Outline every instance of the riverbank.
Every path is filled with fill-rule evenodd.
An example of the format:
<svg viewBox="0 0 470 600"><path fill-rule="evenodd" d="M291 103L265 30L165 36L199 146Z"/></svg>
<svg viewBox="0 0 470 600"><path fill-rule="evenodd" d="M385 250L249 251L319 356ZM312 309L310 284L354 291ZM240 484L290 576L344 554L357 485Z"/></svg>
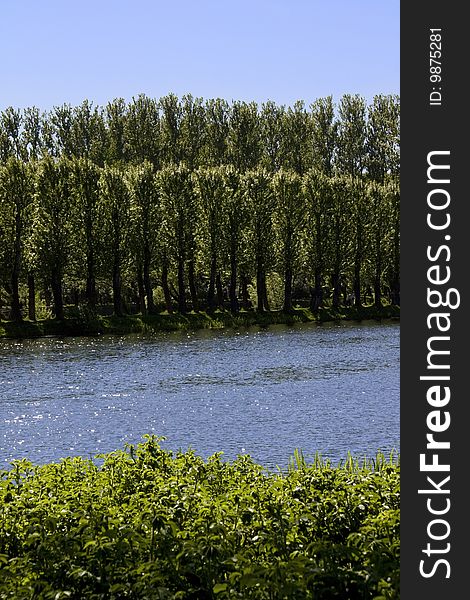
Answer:
<svg viewBox="0 0 470 600"><path fill-rule="evenodd" d="M349 457L337 468L317 456L309 465L298 451L294 456L287 472L270 473L246 455L225 463L217 453L206 461L191 451L174 453L161 449L159 438L148 436L145 443L101 456L100 464L77 457L37 467L26 461L14 462L11 469L0 473L0 501L5 508L0 543L2 570L0 597L85 598L211 598L225 599L306 598L390 599L399 597L400 457L377 455L374 460L359 462Z"/></svg>
<svg viewBox="0 0 470 600"><path fill-rule="evenodd" d="M280 311L272 311L260 313L255 311L242 311L236 314L226 311L216 311L211 314L204 312L182 314L178 313L162 313L154 315L100 316L78 311L62 321L47 319L34 322L27 320L20 322L4 321L0 322L0 338L26 339L47 336L85 336L107 334L119 334L144 333L149 334L162 332L185 330L237 328L255 326L266 327L277 324L292 325L296 323L309 322L321 323L339 321L353 321L393 319L398 321L400 317L400 307L388 305L379 308L372 305L359 308L353 306L342 308L338 311L324 307L314 314L309 309L299 308L287 313Z"/></svg>

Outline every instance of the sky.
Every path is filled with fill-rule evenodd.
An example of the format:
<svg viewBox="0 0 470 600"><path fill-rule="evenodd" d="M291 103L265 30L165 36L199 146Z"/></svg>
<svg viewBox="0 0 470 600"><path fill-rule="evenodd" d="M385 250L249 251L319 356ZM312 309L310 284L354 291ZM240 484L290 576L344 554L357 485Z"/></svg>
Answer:
<svg viewBox="0 0 470 600"><path fill-rule="evenodd" d="M101 106L119 96L128 101L141 93L157 99L171 92L180 96L189 93L196 97L263 102L269 100L289 106L300 99L308 105L318 98L332 95L336 103L343 94L361 94L369 103L375 94L399 94L399 0L0 0L0 111L9 106L23 108L34 105L43 110L67 103L76 106L86 99Z"/></svg>

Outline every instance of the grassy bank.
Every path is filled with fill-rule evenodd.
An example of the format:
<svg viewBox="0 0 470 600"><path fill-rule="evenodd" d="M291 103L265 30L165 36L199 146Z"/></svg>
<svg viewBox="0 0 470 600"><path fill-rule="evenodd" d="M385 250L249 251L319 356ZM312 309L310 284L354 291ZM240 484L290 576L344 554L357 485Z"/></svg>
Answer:
<svg viewBox="0 0 470 600"><path fill-rule="evenodd" d="M150 437L143 444L103 456L99 463L73 457L57 463L36 467L25 461L18 461L0 475L0 598L83 599L245 599L395 599L399 597L399 460L378 455L374 461L359 463L351 459L336 468L318 458L309 465L297 453L287 473L268 473L246 456L225 463L218 454L205 461L192 452L174 454L161 448L158 438Z"/></svg>
<svg viewBox="0 0 470 600"><path fill-rule="evenodd" d="M181 314L131 315L122 317L93 315L79 311L62 321L49 319L33 322L26 320L20 323L0 321L0 337L17 338L30 338L44 336L73 336L107 334L154 333L165 331L232 328L255 326L267 326L275 324L291 324L303 322L323 322L345 320L368 320L399 319L399 307L387 305L379 309L373 306L358 308L354 307L342 308L339 312L329 308L320 309L315 315L308 309L299 308L289 313L274 311L260 313L253 311L242 311L236 315L226 311L217 311L212 314L204 312Z"/></svg>

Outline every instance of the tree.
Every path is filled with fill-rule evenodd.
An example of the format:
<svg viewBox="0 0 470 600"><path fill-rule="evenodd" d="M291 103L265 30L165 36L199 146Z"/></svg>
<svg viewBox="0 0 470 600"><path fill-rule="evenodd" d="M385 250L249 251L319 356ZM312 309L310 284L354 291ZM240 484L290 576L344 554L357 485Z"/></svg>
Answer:
<svg viewBox="0 0 470 600"><path fill-rule="evenodd" d="M374 303L377 308L381 308L382 304L382 279L385 267L386 250L388 243L388 237L392 231L391 222L392 213L391 190L385 185L373 181L368 183L367 192L369 196L371 232L370 233L370 250L369 255L372 268L372 272L374 287Z"/></svg>
<svg viewBox="0 0 470 600"><path fill-rule="evenodd" d="M22 267L25 239L25 232L28 216L28 212L32 203L33 191L32 169L18 158L10 157L0 169L0 228L2 232L2 242L0 251L1 263L6 266L9 273L9 279L11 298L11 318L16 321L22 321L22 313L20 303L19 284Z"/></svg>
<svg viewBox="0 0 470 600"><path fill-rule="evenodd" d="M341 99L339 107L338 143L337 158L337 164L339 173L349 175L353 177L358 177L363 175L366 165L366 136L367 132L366 121L366 106L365 101L360 95L352 95L346 94Z"/></svg>
<svg viewBox="0 0 470 600"><path fill-rule="evenodd" d="M105 112L106 118L106 162L111 163L123 163L126 157L126 148L125 135L127 115L127 107L123 98L117 98L110 102L106 106Z"/></svg>
<svg viewBox="0 0 470 600"><path fill-rule="evenodd" d="M83 157L74 159L71 163L72 185L72 197L74 201L75 219L78 229L76 238L79 242L75 250L84 254L84 260L79 260L80 264L85 263L86 291L86 299L89 307L94 310L97 300L96 277L99 255L99 239L101 233L99 227L99 190L100 168L88 158Z"/></svg>
<svg viewBox="0 0 470 600"><path fill-rule="evenodd" d="M366 187L363 180L356 178L352 178L350 182L351 195L350 196L351 231L353 266L353 288L355 303L357 307L362 307L362 273L364 262L370 251L370 221L371 215L370 198L366 191Z"/></svg>
<svg viewBox="0 0 470 600"><path fill-rule="evenodd" d="M333 175L338 140L338 124L335 118L335 107L331 96L326 97L317 99L311 106L310 120L311 118L313 163L316 168L328 176Z"/></svg>
<svg viewBox="0 0 470 600"><path fill-rule="evenodd" d="M225 211L224 246L228 251L230 270L230 281L229 290L230 308L233 313L238 312L239 308L237 289L237 285L238 271L243 253L247 254L245 240L247 236L247 229L250 216L248 208L246 195L243 192L242 179L240 173L231 166L226 166L223 171L223 175L225 184ZM248 296L246 274L242 272L241 279L241 284L244 307L248 309Z"/></svg>
<svg viewBox="0 0 470 600"><path fill-rule="evenodd" d="M276 200L275 225L282 268L284 275L284 298L283 309L286 313L292 310L292 287L294 274L300 254L301 239L306 220L306 213L302 191L302 181L299 175L294 172L281 170L274 175L272 184Z"/></svg>
<svg viewBox="0 0 470 600"><path fill-rule="evenodd" d="M328 249L329 233L329 224L328 220L331 202L331 188L329 178L321 172L311 168L303 177L303 188L308 218L307 250L310 264L312 264L314 273L314 283L311 290L311 310L315 313L323 303L323 288Z"/></svg>
<svg viewBox="0 0 470 600"><path fill-rule="evenodd" d="M234 101L231 106L228 137L228 154L230 163L239 171L243 174L246 170L256 168L260 160L261 153L260 129L257 105L255 102L248 103L239 101Z"/></svg>
<svg viewBox="0 0 470 600"><path fill-rule="evenodd" d="M137 98L132 98L132 102L128 105L127 117L125 123L125 153L129 160L137 164L148 161L157 169L160 167L162 159L161 124L159 106L157 101L148 97L144 94L140 94Z"/></svg>
<svg viewBox="0 0 470 600"><path fill-rule="evenodd" d="M387 253L388 268L387 268L390 293L390 300L393 305L400 306L400 187L397 177L392 177L387 179L386 184L387 192L390 204L390 219L389 242Z"/></svg>
<svg viewBox="0 0 470 600"><path fill-rule="evenodd" d="M23 120L22 143L26 160L33 161L39 160L45 147L44 145L43 132L45 116L39 112L38 108L33 106L25 109L23 113Z"/></svg>
<svg viewBox="0 0 470 600"><path fill-rule="evenodd" d="M194 220L191 224L191 218L194 218L193 207L191 173L185 165L181 164L177 166L169 164L157 173L157 181L162 199L162 206L164 222L164 233L166 240L166 250L168 258L174 258L177 266L178 308L179 312L186 313L187 309L185 274L185 268L192 248Z"/></svg>
<svg viewBox="0 0 470 600"><path fill-rule="evenodd" d="M37 257L36 262L40 267L45 278L51 286L53 296L55 317L59 320L63 320L64 316L63 287L63 277L70 258L74 237L74 223L72 219L72 210L70 176L70 163L68 159L62 158L56 160L47 155L39 162L36 180L36 195L32 246L31 250Z"/></svg>
<svg viewBox="0 0 470 600"><path fill-rule="evenodd" d="M9 107L0 113L0 159L2 162L6 161L9 157L24 158L24 147L22 143L22 116L20 111L11 107Z"/></svg>
<svg viewBox="0 0 470 600"><path fill-rule="evenodd" d="M99 166L103 166L106 156L106 129L103 112L94 106L88 100L84 100L79 106L74 108L72 112L72 119L70 135L71 137L71 152L73 156L87 158Z"/></svg>
<svg viewBox="0 0 470 600"><path fill-rule="evenodd" d="M191 171L197 168L200 164L205 141L206 128L205 117L205 111L202 98L194 98L190 93L182 97L181 138L180 136L181 144L182 159Z"/></svg>
<svg viewBox="0 0 470 600"><path fill-rule="evenodd" d="M373 180L383 183L388 175L394 176L398 175L400 166L399 141L400 121L400 110L398 96L376 95L373 100L373 104L369 108L367 134L367 167L369 175Z"/></svg>
<svg viewBox="0 0 470 600"><path fill-rule="evenodd" d="M215 309L215 300L217 277L220 282L220 270L222 265L223 237L226 215L225 206L226 194L224 172L224 167L214 167L212 168L199 169L194 173L195 185L201 210L201 218L203 225L204 246L207 247L207 253L209 260L209 283L207 297L208 306L211 311ZM217 296L217 303L219 307L223 307L223 296L220 298L220 285Z"/></svg>
<svg viewBox="0 0 470 600"><path fill-rule="evenodd" d="M181 124L183 116L183 112L181 104L177 96L171 93L159 99L159 105L162 111L161 127L162 145L163 158L162 165L178 165L182 159L181 128Z"/></svg>
<svg viewBox="0 0 470 600"><path fill-rule="evenodd" d="M262 164L271 172L277 172L281 167L284 161L283 152L286 150L283 144L283 140L285 121L285 107L276 105L272 100L262 104L260 116L260 124L262 147Z"/></svg>
<svg viewBox="0 0 470 600"><path fill-rule="evenodd" d="M227 153L227 149L229 125L229 105L225 100L219 98L208 100L205 105L205 134L204 161L207 166L219 166L228 163Z"/></svg>
<svg viewBox="0 0 470 600"><path fill-rule="evenodd" d="M330 201L330 207L328 219L329 223L329 246L328 251L331 274L331 283L333 288L332 303L333 308L337 310L340 305L340 300L341 292L345 284L344 278L350 257L352 244L351 235L351 205L350 196L352 192L351 187L352 179L347 176L337 176L330 179L331 192Z"/></svg>
<svg viewBox="0 0 470 600"><path fill-rule="evenodd" d="M125 311L122 290L122 274L128 252L130 234L129 213L129 195L123 172L119 167L106 165L101 172L99 183L100 197L99 210L102 221L100 225L106 248L109 254L109 262L111 266L112 274L113 302L114 314L121 317Z"/></svg>
<svg viewBox="0 0 470 600"><path fill-rule="evenodd" d="M272 220L275 204L275 200L272 188L270 175L265 169L258 167L257 169L246 172L243 181L250 214L250 220L251 238L250 243L252 250L256 272L257 298L257 310L261 312L269 309L266 284L266 277L268 270L272 265L273 257L273 224Z"/></svg>
<svg viewBox="0 0 470 600"><path fill-rule="evenodd" d="M73 122L73 110L71 105L64 103L63 105L53 107L48 116L46 126L44 130L47 141L47 147L49 154L55 157L59 157L63 156L70 159L74 154L74 144L72 132Z"/></svg>
<svg viewBox="0 0 470 600"><path fill-rule="evenodd" d="M141 164L133 167L128 170L126 178L129 190L131 202L130 206L133 237L133 255L137 257L138 271L142 273L142 281L147 302L146 309L150 314L155 313L155 306L153 298L153 287L151 279L151 275L159 234L161 219L161 213L158 190L153 167L149 161L145 161Z"/></svg>
<svg viewBox="0 0 470 600"><path fill-rule="evenodd" d="M297 100L292 107L288 107L284 115L282 146L283 166L294 171L301 176L302 176L311 165L311 121L307 112L303 101Z"/></svg>

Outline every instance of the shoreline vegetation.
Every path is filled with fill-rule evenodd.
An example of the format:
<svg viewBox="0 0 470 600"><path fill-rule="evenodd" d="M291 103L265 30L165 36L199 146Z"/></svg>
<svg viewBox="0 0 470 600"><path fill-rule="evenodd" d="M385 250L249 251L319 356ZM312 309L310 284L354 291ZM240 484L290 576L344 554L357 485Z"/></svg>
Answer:
<svg viewBox="0 0 470 600"><path fill-rule="evenodd" d="M28 326L33 333L88 329L94 312L102 314L109 309L119 318L129 314L196 313L196 327L205 317L227 309L234 314L256 308L260 313L282 308L289 315L296 305L307 307L322 320L322 307L363 306L372 301L380 312L384 303L400 304L399 96L377 94L369 104L362 96L346 94L336 103L330 95L307 105L300 100L287 107L270 101L263 103L169 95L156 99L142 94L128 102L119 97L101 107L86 100L78 106L62 105L42 113L35 107L20 109L10 107L0 113L0 317L19 323L55 317L55 321ZM95 318L95 331L161 326L173 328L174 317L151 319L130 316L127 320ZM215 316L205 320L204 327L211 319L237 322L241 319ZM69 315L70 306L77 306L78 318ZM177 317L177 328L184 327L186 317Z"/></svg>
<svg viewBox="0 0 470 600"><path fill-rule="evenodd" d="M27 339L48 336L89 336L107 334L117 334L121 335L137 333L154 334L173 331L211 329L222 329L257 326L262 327L279 324L292 325L299 323L322 323L339 321L392 320L398 321L400 317L400 307L393 305L385 305L380 308L371 305L359 307L321 308L314 313L308 308L297 308L288 312L280 311L241 311L236 314L226 311L178 313L162 313L151 315L104 316L86 312L79 309L70 312L70 316L61 320L53 318L35 321L24 320L20 322L10 321L0 321L0 338Z"/></svg>
<svg viewBox="0 0 470 600"><path fill-rule="evenodd" d="M26 460L13 461L9 470L0 471L0 561L1 565L0 598L118 598L203 599L334 598L391 600L399 597L400 569L400 457L394 452L388 457L379 452L373 459L357 460L350 455L336 467L317 454L309 464L300 451L295 451L286 471L269 472L245 454L226 462L218 452L205 461L192 450L174 452L161 449L162 438L146 435L142 443L96 457L99 462L72 456L59 462L37 466Z"/></svg>

